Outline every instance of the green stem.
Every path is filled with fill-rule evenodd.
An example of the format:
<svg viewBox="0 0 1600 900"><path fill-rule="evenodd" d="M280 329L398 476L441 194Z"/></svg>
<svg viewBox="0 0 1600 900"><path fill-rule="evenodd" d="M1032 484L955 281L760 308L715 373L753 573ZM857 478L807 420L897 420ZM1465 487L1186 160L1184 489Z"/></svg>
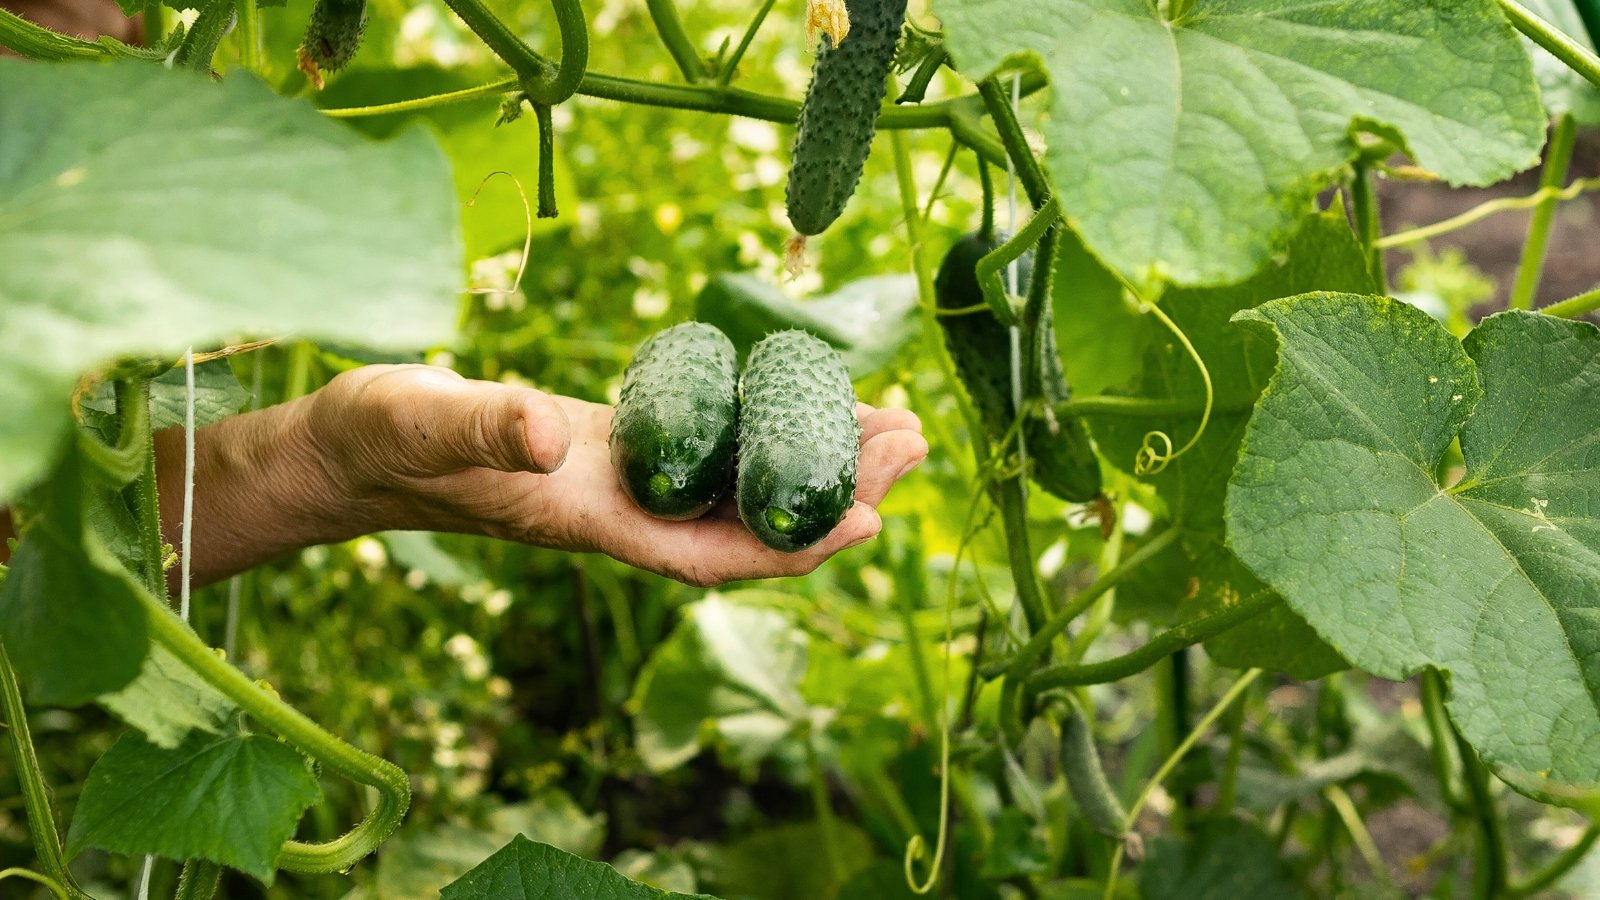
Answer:
<svg viewBox="0 0 1600 900"><path fill-rule="evenodd" d="M1367 255L1367 263L1370 275L1380 291L1387 292L1387 280L1384 262L1384 249L1376 243L1382 237L1381 210L1377 196L1371 167L1364 164L1357 164L1352 189L1353 204L1359 240Z"/></svg>
<svg viewBox="0 0 1600 900"><path fill-rule="evenodd" d="M1143 671L1171 655L1174 651L1206 640L1269 610L1281 602L1281 598L1270 591L1260 591L1238 603L1205 617L1188 621L1169 629L1140 648L1122 656L1094 663L1056 666L1038 671L1029 678L1027 688L1031 695L1053 688L1106 683L1120 680Z"/></svg>
<svg viewBox="0 0 1600 900"><path fill-rule="evenodd" d="M1576 843L1522 882L1510 884L1506 890L1508 895L1514 897L1531 896L1547 889L1584 859L1600 839L1600 826L1591 822Z"/></svg>
<svg viewBox="0 0 1600 900"><path fill-rule="evenodd" d="M537 217L542 218L555 218L558 214L555 190L553 119L550 106L539 102L532 102L537 122L539 151L537 199Z"/></svg>
<svg viewBox="0 0 1600 900"><path fill-rule="evenodd" d="M925 97L927 89L939 69L949 58L948 49L941 45L923 59L899 97L895 100L895 104L920 103Z"/></svg>
<svg viewBox="0 0 1600 900"><path fill-rule="evenodd" d="M388 761L364 752L333 736L222 659L164 605L146 595L147 618L152 638L260 723L333 772L378 790L378 801L368 816L348 833L319 845L290 840L284 844L278 859L278 868L303 873L331 873L345 870L370 853L398 826L410 802L410 786L406 773Z"/></svg>
<svg viewBox="0 0 1600 900"><path fill-rule="evenodd" d="M694 83L703 79L707 73L704 63L685 30L673 0L646 0L647 10L661 40L687 82Z"/></svg>
<svg viewBox="0 0 1600 900"><path fill-rule="evenodd" d="M166 583L153 435L146 434L143 470L128 490L138 525L140 548L138 558L142 568L139 574L146 589L155 597L165 600L168 596ZM119 381L115 387L119 415L125 425L142 416L147 416L150 399L150 388L147 380Z"/></svg>
<svg viewBox="0 0 1600 900"><path fill-rule="evenodd" d="M1263 669L1253 668L1243 673L1170 754L1157 771L1146 783L1133 804L1129 807L1124 831L1131 831L1139 815L1157 787L1159 787L1216 720L1262 673ZM1118 846L1114 854L1104 896L1109 900L1114 896L1120 864L1126 848L1124 844Z"/></svg>
<svg viewBox="0 0 1600 900"><path fill-rule="evenodd" d="M235 0L211 0L200 12L193 25L187 33L176 55L175 64L202 72L210 72L213 58L221 41L233 24L235 13Z"/></svg>
<svg viewBox="0 0 1600 900"><path fill-rule="evenodd" d="M75 883L65 861L52 807L34 746L19 685L4 648L0 643L0 707L4 712L10 736L16 776L25 802L28 823L39 864L45 875L62 887L73 900L92 900Z"/></svg>
<svg viewBox="0 0 1600 900"><path fill-rule="evenodd" d="M1242 702L1230 708L1228 727L1229 744L1224 769L1220 777L1217 798L1213 808L1219 816L1231 816L1235 803L1239 771L1243 750L1243 728L1246 716L1246 704Z"/></svg>
<svg viewBox="0 0 1600 900"><path fill-rule="evenodd" d="M1152 538L1083 590L1045 624L1034 632L1026 644L1009 659L996 661L987 667L986 676L993 677L1004 671L1011 679L1022 680L1032 673L1047 651L1052 640L1061 633L1099 598L1124 581L1154 557L1173 543L1179 535L1179 529L1169 528Z"/></svg>
<svg viewBox="0 0 1600 900"><path fill-rule="evenodd" d="M1000 140L1031 203L1036 208L1041 207L1051 194L1048 180L1043 168L1029 147L1011 102L1011 95L994 77L978 83L979 93L998 132Z"/></svg>
<svg viewBox="0 0 1600 900"><path fill-rule="evenodd" d="M1575 318L1600 309L1600 286L1593 290L1542 308L1541 313L1561 318Z"/></svg>
<svg viewBox="0 0 1600 900"><path fill-rule="evenodd" d="M1498 0L1502 10L1515 28L1555 56L1570 68L1594 84L1600 87L1600 58L1591 50L1513 0Z"/></svg>
<svg viewBox="0 0 1600 900"><path fill-rule="evenodd" d="M1014 475L1003 480L996 486L1003 527L1006 538L1009 561L1016 591L1031 633L1045 627L1047 612L1045 597L1037 576L1026 515L1024 476Z"/></svg>
<svg viewBox="0 0 1600 900"><path fill-rule="evenodd" d="M21 867L11 867L0 871L0 881L13 877L35 882L47 888L60 900L71 900L65 888L54 880L46 876Z"/></svg>
<svg viewBox="0 0 1600 900"><path fill-rule="evenodd" d="M978 234L986 242L992 240L995 233L995 225L994 216L995 198L993 180L988 161L979 154L978 161L978 171L983 203Z"/></svg>
<svg viewBox="0 0 1600 900"><path fill-rule="evenodd" d="M1512 309L1531 309L1542 275L1548 241L1558 203L1554 197L1545 197L1534 209L1525 241L1509 304ZM1540 179L1540 188L1559 188L1566 179L1575 143L1576 123L1571 113L1563 113L1557 120L1548 142Z"/></svg>
<svg viewBox="0 0 1600 900"><path fill-rule="evenodd" d="M814 745L814 737L808 736L803 740L809 774L809 787L829 866L835 883L842 883L847 875L839 849L835 816L824 772Z"/></svg>
<svg viewBox="0 0 1600 900"><path fill-rule="evenodd" d="M222 868L217 864L208 860L192 859L185 862L181 872L174 900L211 900L215 893L219 883Z"/></svg>
<svg viewBox="0 0 1600 900"><path fill-rule="evenodd" d="M1455 762L1451 754L1451 728L1444 706L1442 676L1437 670L1429 668L1423 671L1421 678L1421 698L1423 718L1430 739L1429 746L1432 765L1441 800L1447 808L1458 810L1462 808L1462 801L1457 795L1454 784Z"/></svg>
<svg viewBox="0 0 1600 900"><path fill-rule="evenodd" d="M1478 865L1474 872L1474 895L1483 900L1494 900L1505 895L1507 874L1507 852L1504 831L1489 790L1489 777L1487 769L1474 750L1457 731L1454 736L1463 765L1465 782L1473 816L1479 830Z"/></svg>
<svg viewBox="0 0 1600 900"><path fill-rule="evenodd" d="M723 65L716 80L719 85L729 85L736 73L737 68L774 5L775 0L765 0L747 27L739 43Z"/></svg>
<svg viewBox="0 0 1600 900"><path fill-rule="evenodd" d="M519 83L532 102L552 105L562 102L578 91L587 69L589 48L587 28L579 0L552 0L562 43L560 65L556 66L531 48L479 0L446 0L447 4L488 47L517 74Z"/></svg>
<svg viewBox="0 0 1600 900"><path fill-rule="evenodd" d="M242 67L251 72L260 75L264 69L263 34L259 7L256 0L236 0L236 14Z"/></svg>
<svg viewBox="0 0 1600 900"><path fill-rule="evenodd" d="M1375 880L1384 887L1387 895L1396 895L1398 891L1392 876L1370 832L1362 821L1353 801L1349 795L1341 786L1335 784L1327 787L1323 792L1326 799L1337 815Z"/></svg>
<svg viewBox="0 0 1600 900"><path fill-rule="evenodd" d="M108 54L109 50L101 45L61 34L33 23L5 9L0 7L0 45L9 49L24 57L42 61L57 61L91 59L98 59Z"/></svg>

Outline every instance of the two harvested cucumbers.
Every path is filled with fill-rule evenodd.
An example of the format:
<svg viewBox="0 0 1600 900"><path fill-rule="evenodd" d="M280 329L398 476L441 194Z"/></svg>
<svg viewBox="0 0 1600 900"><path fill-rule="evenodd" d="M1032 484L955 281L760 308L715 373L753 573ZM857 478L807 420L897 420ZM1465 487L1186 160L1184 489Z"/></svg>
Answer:
<svg viewBox="0 0 1600 900"><path fill-rule="evenodd" d="M661 519L682 520L699 517L718 502L737 470L735 491L740 519L765 545L788 553L808 548L830 533L853 504L860 432L848 369L831 345L801 330L772 333L753 347L740 378L735 349L720 329L692 321L659 332L642 344L627 369L610 436L611 458L624 490L642 510Z"/></svg>

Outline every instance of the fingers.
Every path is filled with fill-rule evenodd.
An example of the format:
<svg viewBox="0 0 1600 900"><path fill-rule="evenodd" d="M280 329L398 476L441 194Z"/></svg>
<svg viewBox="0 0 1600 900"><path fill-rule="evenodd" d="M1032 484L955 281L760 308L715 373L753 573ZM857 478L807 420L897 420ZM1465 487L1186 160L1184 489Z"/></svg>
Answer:
<svg viewBox="0 0 1600 900"><path fill-rule="evenodd" d="M857 477L856 499L875 508L882 500L894 483L921 463L929 452L928 444L921 434L907 429L893 429L881 433L866 441L862 447Z"/></svg>
<svg viewBox="0 0 1600 900"><path fill-rule="evenodd" d="M872 540L881 531L882 522L875 510L865 503L856 502L836 528L818 544L797 553L786 553L766 547L737 521L706 519L696 520L696 528L682 530L685 536L665 574L697 587L712 587L732 581L807 575L839 551Z"/></svg>
<svg viewBox="0 0 1600 900"><path fill-rule="evenodd" d="M552 473L565 462L571 443L571 429L566 414L553 397L535 389L467 379L449 370L423 366L394 367L384 370L363 387L361 406L376 404L400 455L407 458L403 468L416 475L438 475L479 466L506 472Z"/></svg>
<svg viewBox="0 0 1600 900"><path fill-rule="evenodd" d="M917 416L909 410L896 408L876 409L864 403L857 403L856 413L862 424L862 440L863 444L879 434L894 430L907 430L921 434L921 423Z"/></svg>

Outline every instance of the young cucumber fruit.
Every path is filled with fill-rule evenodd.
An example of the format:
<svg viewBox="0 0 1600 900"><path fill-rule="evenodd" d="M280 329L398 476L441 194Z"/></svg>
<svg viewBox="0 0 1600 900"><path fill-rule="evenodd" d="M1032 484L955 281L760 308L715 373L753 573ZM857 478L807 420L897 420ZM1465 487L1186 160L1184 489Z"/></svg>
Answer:
<svg viewBox="0 0 1600 900"><path fill-rule="evenodd" d="M991 438L997 441L1009 433L1015 416L1010 369L1011 348L1008 330L986 307L976 311L939 317L946 343L965 387ZM1086 502L1100 495L1102 485L1100 467L1084 426L1076 417L1060 417L1055 433L1044 418L1030 418L1022 428L1034 480L1048 492L1066 501ZM977 262L1001 243L972 234L959 239L943 259L935 280L936 300L940 308L953 310L985 306L976 271ZM1038 324L1040 365L1031 373L1024 368L1024 387L1051 404L1066 400L1069 395L1056 346L1051 308L1046 303ZM1035 271L1031 251L1018 261L1018 287L1025 293Z"/></svg>
<svg viewBox="0 0 1600 900"><path fill-rule="evenodd" d="M317 0L310 19L306 35L301 48L302 59L311 61L319 71L336 71L343 68L352 58L359 46L366 23L366 0Z"/></svg>
<svg viewBox="0 0 1600 900"><path fill-rule="evenodd" d="M876 123L887 88L887 78L906 13L906 0L845 0L851 28L836 48L827 37L816 55L812 81L800 111L792 154L792 165L786 198L788 215L800 235L818 235L839 216L860 179L876 128Z"/></svg>
<svg viewBox="0 0 1600 900"><path fill-rule="evenodd" d="M739 460L736 492L740 517L752 533L768 546L786 552L800 551L822 539L840 522L853 503L861 429L855 411L856 399L847 368L836 351L827 343L803 331L791 330L770 334L751 349L741 383L742 408L739 429Z"/></svg>
<svg viewBox="0 0 1600 900"><path fill-rule="evenodd" d="M738 407L737 355L733 345L721 331L704 323L688 322L665 330L647 339L627 368L610 435L611 459L625 491L643 511L660 518L678 520L694 518L706 512L720 497L730 481L736 450Z"/></svg>

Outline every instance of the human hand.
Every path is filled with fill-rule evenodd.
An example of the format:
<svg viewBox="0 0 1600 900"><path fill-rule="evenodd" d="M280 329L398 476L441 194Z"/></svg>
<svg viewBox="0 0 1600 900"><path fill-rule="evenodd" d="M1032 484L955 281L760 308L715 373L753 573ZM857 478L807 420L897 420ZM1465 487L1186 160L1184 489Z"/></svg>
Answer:
<svg viewBox="0 0 1600 900"><path fill-rule="evenodd" d="M746 530L728 500L700 519L673 523L647 516L625 495L610 462L608 439L613 408L529 389L466 379L447 369L422 366L369 366L341 375L311 398L305 427L321 449L327 475L372 528L415 528L479 533L556 549L603 552L623 562L700 587L736 580L807 574L838 551L873 538L882 527L876 508L895 481L920 463L929 451L916 416L908 411L856 406L863 428L855 503L840 524L817 545L795 554L768 549Z"/></svg>

